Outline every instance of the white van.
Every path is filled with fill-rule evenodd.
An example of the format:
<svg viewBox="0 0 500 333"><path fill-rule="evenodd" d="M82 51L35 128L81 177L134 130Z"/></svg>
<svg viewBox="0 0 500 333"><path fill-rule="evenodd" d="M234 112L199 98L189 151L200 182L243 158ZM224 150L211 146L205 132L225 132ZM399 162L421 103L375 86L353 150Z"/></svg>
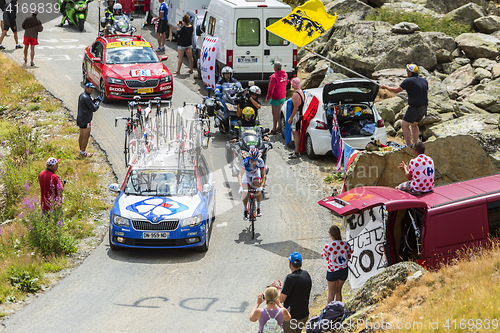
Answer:
<svg viewBox="0 0 500 333"><path fill-rule="evenodd" d="M189 12L196 14L204 13L208 6L211 0L164 0L168 6L168 15L167 13L168 24L172 29L172 34L176 39L177 27L177 23L182 20L183 16ZM150 12L153 17L159 16L159 9L160 5L159 0L152 0L150 6ZM193 14L189 16L193 18ZM167 38L169 36L167 32Z"/></svg>
<svg viewBox="0 0 500 333"><path fill-rule="evenodd" d="M296 74L297 58L297 50L296 46L276 35L268 32L265 28L279 20L291 12L291 6L276 0L211 0L201 26L197 27L198 42L197 47L197 58L199 58L204 39L208 36L219 37L219 51L217 56L216 75L220 78L220 71L225 66L233 67L234 77L244 84L253 81L257 84L262 83L267 83L270 75L274 74L273 61L281 61L283 70L288 73L290 79Z"/></svg>

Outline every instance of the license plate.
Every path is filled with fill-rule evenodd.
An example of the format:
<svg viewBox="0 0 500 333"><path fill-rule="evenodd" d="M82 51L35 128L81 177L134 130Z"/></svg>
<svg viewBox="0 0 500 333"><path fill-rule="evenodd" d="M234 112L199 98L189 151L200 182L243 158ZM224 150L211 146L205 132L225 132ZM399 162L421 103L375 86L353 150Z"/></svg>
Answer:
<svg viewBox="0 0 500 333"><path fill-rule="evenodd" d="M143 233L142 238L145 239L168 239L169 237L169 233L164 232L162 233L144 232Z"/></svg>
<svg viewBox="0 0 500 333"><path fill-rule="evenodd" d="M139 88L138 90L137 88L137 93L151 93L153 92L153 88Z"/></svg>
<svg viewBox="0 0 500 333"><path fill-rule="evenodd" d="M245 63L257 63L258 58L238 58L238 62Z"/></svg>

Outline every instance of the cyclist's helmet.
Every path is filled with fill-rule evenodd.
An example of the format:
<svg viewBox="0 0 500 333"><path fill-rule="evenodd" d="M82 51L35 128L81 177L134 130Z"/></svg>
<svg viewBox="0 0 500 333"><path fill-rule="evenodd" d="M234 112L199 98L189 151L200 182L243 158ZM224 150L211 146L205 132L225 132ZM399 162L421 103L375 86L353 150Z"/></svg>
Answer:
<svg viewBox="0 0 500 333"><path fill-rule="evenodd" d="M261 90L258 86L254 85L255 86L251 86L249 89L250 92L254 94L259 95L261 94Z"/></svg>
<svg viewBox="0 0 500 333"><path fill-rule="evenodd" d="M229 73L231 78L233 74L233 71L231 67L227 66L225 66L221 71L222 76L225 76L223 75Z"/></svg>
<svg viewBox="0 0 500 333"><path fill-rule="evenodd" d="M250 159L255 160L257 160L259 156L259 152L258 148L252 148L249 153L249 155Z"/></svg>
<svg viewBox="0 0 500 333"><path fill-rule="evenodd" d="M246 106L248 107L243 108L242 112L243 116L253 116L255 113L254 109L252 107Z"/></svg>
<svg viewBox="0 0 500 333"><path fill-rule="evenodd" d="M122 5L120 3L116 3L116 5L115 3L113 7L114 13L114 14L121 15L122 13Z"/></svg>

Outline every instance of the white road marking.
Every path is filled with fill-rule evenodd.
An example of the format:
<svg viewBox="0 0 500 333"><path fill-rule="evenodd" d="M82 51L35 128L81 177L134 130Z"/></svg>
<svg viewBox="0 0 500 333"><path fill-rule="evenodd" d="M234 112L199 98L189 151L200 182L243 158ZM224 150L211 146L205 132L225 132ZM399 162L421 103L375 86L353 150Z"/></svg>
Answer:
<svg viewBox="0 0 500 333"><path fill-rule="evenodd" d="M227 226L227 222L223 222L223 223L218 224L215 226L220 227L226 227Z"/></svg>

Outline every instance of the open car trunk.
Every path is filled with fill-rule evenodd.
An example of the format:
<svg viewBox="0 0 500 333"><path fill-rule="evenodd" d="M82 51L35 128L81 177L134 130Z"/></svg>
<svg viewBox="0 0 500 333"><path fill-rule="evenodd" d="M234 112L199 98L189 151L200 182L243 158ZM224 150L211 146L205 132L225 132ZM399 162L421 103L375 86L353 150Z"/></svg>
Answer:
<svg viewBox="0 0 500 333"><path fill-rule="evenodd" d="M337 115L337 119L341 135L343 138L361 136L370 136L374 134L376 127L375 120L371 106L366 103L361 103L357 104L347 104L335 106L329 104L327 111L327 125L332 133L332 126L334 111Z"/></svg>

